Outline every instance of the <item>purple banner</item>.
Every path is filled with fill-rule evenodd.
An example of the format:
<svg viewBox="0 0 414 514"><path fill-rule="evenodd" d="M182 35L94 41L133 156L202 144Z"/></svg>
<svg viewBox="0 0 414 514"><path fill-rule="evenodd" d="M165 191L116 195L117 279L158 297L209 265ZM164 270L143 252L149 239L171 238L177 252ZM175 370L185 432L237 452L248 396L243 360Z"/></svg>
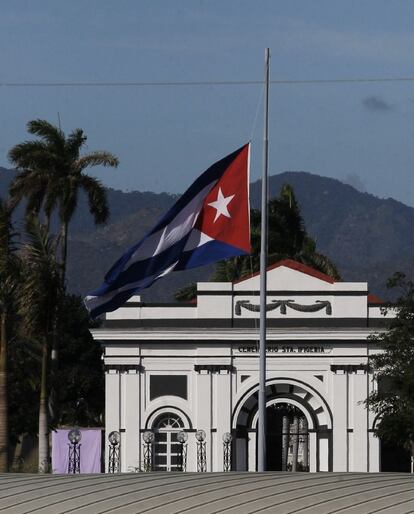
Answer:
<svg viewBox="0 0 414 514"><path fill-rule="evenodd" d="M80 473L101 473L101 429L80 429L82 437L80 443ZM69 447L68 434L70 429L59 429L52 432L52 472L55 474L68 474L69 452Z"/></svg>

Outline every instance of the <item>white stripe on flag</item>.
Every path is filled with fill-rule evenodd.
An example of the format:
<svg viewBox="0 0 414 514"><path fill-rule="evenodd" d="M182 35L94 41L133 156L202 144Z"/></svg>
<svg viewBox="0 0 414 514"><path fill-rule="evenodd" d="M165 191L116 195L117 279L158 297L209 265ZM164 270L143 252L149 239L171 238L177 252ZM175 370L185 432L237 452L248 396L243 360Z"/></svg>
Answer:
<svg viewBox="0 0 414 514"><path fill-rule="evenodd" d="M128 262L126 269L133 263L150 258L160 253L180 240L187 235L189 231L193 228L208 192L212 189L218 180L212 182L200 191L177 215L165 228L149 236L144 240L142 245L133 254Z"/></svg>
<svg viewBox="0 0 414 514"><path fill-rule="evenodd" d="M184 249L184 251L190 251L203 245L214 239L212 238L206 234L196 229L192 229L191 233Z"/></svg>

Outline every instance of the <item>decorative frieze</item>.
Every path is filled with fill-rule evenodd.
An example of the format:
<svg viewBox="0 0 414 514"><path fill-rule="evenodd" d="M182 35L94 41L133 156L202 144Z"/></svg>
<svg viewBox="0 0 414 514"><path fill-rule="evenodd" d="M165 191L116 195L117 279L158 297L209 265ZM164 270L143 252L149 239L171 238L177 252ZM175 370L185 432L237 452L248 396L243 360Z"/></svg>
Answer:
<svg viewBox="0 0 414 514"><path fill-rule="evenodd" d="M326 315L332 315L332 309L331 302L326 300L318 300L313 304L306 305L295 302L295 300L272 300L270 303L266 304L266 311L271 311L280 308L280 314L287 315L287 308L301 312L316 312L325 309ZM238 300L235 305L235 313L238 317L242 315L241 309L243 308L252 312L260 312L260 304L253 304L248 300Z"/></svg>

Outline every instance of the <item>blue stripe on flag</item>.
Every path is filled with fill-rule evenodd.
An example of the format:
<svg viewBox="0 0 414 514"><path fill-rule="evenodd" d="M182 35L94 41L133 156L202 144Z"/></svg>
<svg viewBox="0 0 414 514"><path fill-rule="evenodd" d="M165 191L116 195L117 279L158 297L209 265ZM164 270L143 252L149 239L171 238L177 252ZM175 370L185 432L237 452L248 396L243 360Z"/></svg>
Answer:
<svg viewBox="0 0 414 514"><path fill-rule="evenodd" d="M174 271L183 270L205 265L222 259L245 254L245 252L233 246L214 240L208 242L194 250L183 252L182 257L174 268ZM116 310L122 305L134 294L154 283L163 276L161 270L157 275L145 276L137 283L135 287L124 291L118 292L118 288L116 289L103 291L92 293L93 296L101 296L105 294L109 296L108 301L91 310L91 316L96 317L105 312L110 312Z"/></svg>

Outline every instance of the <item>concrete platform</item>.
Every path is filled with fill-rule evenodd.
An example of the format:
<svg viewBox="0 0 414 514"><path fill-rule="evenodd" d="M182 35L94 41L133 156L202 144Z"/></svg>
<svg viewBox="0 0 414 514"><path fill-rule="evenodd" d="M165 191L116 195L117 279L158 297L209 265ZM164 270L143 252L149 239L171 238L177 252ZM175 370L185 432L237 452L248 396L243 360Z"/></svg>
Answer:
<svg viewBox="0 0 414 514"><path fill-rule="evenodd" d="M360 473L233 473L149 473L106 475L50 475L0 474L0 512L15 514L30 513L55 514L72 512L79 514L116 513L142 513L161 514L186 513L209 514L226 512L239 514L260 513L284 514L293 513L313 514L342 513L366 514L371 513L390 513L401 514L414 512L414 475L387 473L364 474Z"/></svg>

